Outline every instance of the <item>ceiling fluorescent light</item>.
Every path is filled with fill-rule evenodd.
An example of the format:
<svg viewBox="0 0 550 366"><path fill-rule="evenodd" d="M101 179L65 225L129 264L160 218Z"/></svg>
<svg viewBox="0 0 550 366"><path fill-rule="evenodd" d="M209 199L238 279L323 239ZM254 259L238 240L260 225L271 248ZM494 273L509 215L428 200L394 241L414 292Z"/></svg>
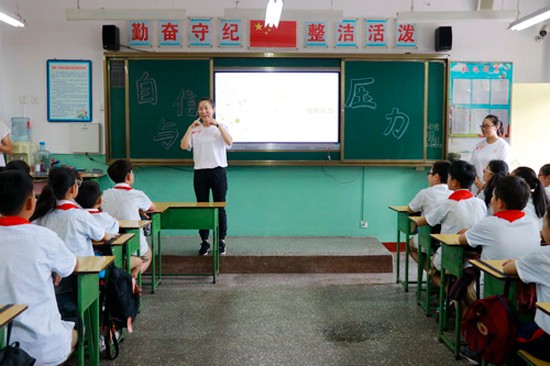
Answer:
<svg viewBox="0 0 550 366"><path fill-rule="evenodd" d="M512 10L509 11L505 10L501 11L483 10L478 11L457 11L439 12L435 11L419 12L418 11L412 12L397 12L397 20L401 22L405 21L416 22L431 22L438 23L442 21L478 21L482 20L499 21L509 21L515 19L516 15L516 12Z"/></svg>
<svg viewBox="0 0 550 366"><path fill-rule="evenodd" d="M339 20L343 18L343 10L330 10L296 9L285 9L281 16L281 20L302 20L306 21L311 20ZM264 9L248 8L226 8L224 11L224 19L247 19L252 20L263 19L266 11Z"/></svg>
<svg viewBox="0 0 550 366"><path fill-rule="evenodd" d="M65 9L66 20L149 20L170 20L185 19L186 15L186 11L183 9Z"/></svg>
<svg viewBox="0 0 550 366"><path fill-rule="evenodd" d="M21 20L20 16L14 17L16 16L11 15L6 12L2 10L0 10L0 21L4 22L12 26L17 27L24 27L25 25Z"/></svg>
<svg viewBox="0 0 550 366"><path fill-rule="evenodd" d="M514 21L510 24L508 28L509 30L520 31L527 28L544 21L550 18L550 6L547 6L521 18Z"/></svg>

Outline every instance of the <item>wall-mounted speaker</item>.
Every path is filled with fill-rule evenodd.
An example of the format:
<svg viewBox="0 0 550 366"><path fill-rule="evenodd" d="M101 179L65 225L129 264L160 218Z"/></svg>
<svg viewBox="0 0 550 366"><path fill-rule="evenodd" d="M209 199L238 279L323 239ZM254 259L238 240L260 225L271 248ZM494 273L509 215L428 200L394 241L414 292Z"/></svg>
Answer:
<svg viewBox="0 0 550 366"><path fill-rule="evenodd" d="M450 51L452 48L452 26L443 26L435 29L435 51Z"/></svg>
<svg viewBox="0 0 550 366"><path fill-rule="evenodd" d="M102 35L103 49L111 51L118 51L120 48L120 39L119 28L114 25L103 25L102 30Z"/></svg>

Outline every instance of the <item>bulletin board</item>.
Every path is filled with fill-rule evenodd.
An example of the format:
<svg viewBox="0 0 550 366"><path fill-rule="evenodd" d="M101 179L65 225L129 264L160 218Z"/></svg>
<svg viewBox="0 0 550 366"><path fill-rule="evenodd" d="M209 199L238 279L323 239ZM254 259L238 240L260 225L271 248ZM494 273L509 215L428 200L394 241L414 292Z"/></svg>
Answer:
<svg viewBox="0 0 550 366"><path fill-rule="evenodd" d="M92 64L90 60L47 60L47 120L50 122L92 122Z"/></svg>

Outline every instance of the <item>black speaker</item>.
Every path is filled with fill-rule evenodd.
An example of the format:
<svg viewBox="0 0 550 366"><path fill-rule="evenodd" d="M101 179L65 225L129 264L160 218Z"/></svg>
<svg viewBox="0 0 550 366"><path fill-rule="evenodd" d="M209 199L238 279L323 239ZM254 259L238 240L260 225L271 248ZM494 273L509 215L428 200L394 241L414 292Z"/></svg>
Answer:
<svg viewBox="0 0 550 366"><path fill-rule="evenodd" d="M435 29L435 51L450 51L452 48L452 30L451 26L443 26Z"/></svg>
<svg viewBox="0 0 550 366"><path fill-rule="evenodd" d="M114 25L103 25L102 30L102 37L103 47L105 50L116 51L120 50L120 39L119 28Z"/></svg>

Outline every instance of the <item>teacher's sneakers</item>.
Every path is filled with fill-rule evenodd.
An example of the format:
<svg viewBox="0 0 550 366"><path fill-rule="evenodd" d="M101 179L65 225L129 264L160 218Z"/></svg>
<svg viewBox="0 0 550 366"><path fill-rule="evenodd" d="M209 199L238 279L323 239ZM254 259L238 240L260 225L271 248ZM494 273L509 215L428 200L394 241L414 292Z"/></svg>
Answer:
<svg viewBox="0 0 550 366"><path fill-rule="evenodd" d="M221 255L225 255L226 253L226 245L224 240L220 240L219 245L219 254Z"/></svg>
<svg viewBox="0 0 550 366"><path fill-rule="evenodd" d="M210 245L207 241L203 241L201 244L201 248L199 250L199 255L204 255L202 256L208 255L209 249L210 249Z"/></svg>

